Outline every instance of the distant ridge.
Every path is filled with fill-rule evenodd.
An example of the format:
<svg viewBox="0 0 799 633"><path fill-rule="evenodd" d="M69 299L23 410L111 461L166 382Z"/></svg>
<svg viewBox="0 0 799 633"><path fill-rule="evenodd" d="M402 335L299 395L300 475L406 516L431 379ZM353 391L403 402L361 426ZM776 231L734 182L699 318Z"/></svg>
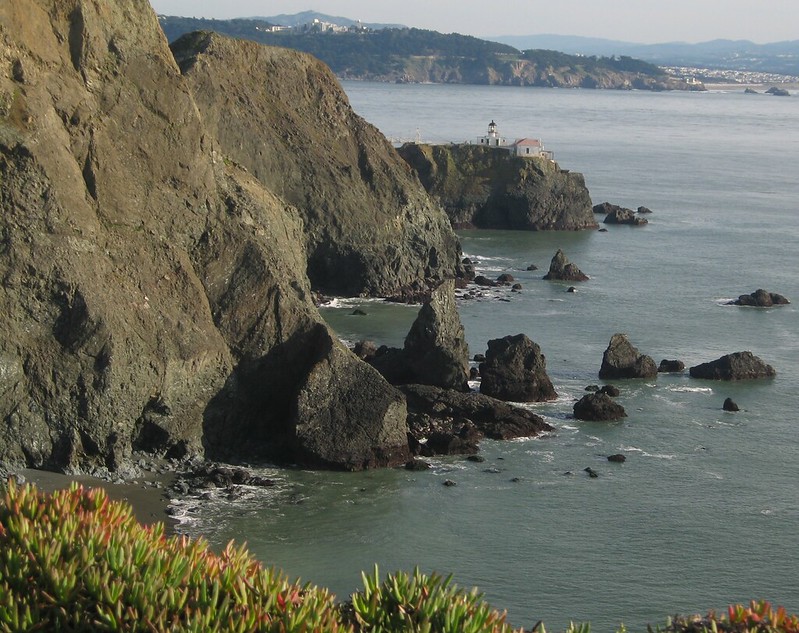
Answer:
<svg viewBox="0 0 799 633"><path fill-rule="evenodd" d="M533 48L557 50L570 54L611 56L616 55L630 56L660 65L673 66L690 66L768 72L791 75L799 75L799 40L759 44L746 40L718 39L694 44L676 41L653 44L644 44L608 39L548 34L517 36L489 36L484 39L510 45L522 50Z"/></svg>
<svg viewBox="0 0 799 633"><path fill-rule="evenodd" d="M247 19L262 21L281 26L295 27L310 23L317 19L323 22L327 22L346 27L359 25L375 30L380 30L388 28L407 28L403 25L397 24L365 23L355 19L339 16L334 16L310 10L292 14L282 14L268 17L260 16L252 17Z"/></svg>

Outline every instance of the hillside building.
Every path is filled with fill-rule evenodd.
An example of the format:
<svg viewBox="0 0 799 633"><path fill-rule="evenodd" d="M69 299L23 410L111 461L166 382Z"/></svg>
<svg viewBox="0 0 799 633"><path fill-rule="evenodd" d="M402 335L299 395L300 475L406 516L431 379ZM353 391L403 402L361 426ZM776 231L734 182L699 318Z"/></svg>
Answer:
<svg viewBox="0 0 799 633"><path fill-rule="evenodd" d="M507 151L513 155L524 157L542 157L550 160L554 160L554 153L545 149L540 139L524 138L518 139L514 142L510 142L499 133L496 123L492 120L488 126L487 132L485 135L478 138L478 144Z"/></svg>

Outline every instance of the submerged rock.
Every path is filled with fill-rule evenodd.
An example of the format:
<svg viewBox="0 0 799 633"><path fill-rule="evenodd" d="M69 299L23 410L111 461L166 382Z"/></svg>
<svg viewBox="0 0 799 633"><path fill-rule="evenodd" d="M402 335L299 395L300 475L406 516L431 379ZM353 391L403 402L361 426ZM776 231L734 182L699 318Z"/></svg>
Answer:
<svg viewBox="0 0 799 633"><path fill-rule="evenodd" d="M641 354L630 342L624 334L614 334L611 339L607 348L604 353L601 368L598 375L602 379L652 378L657 376L658 369L651 357Z"/></svg>
<svg viewBox="0 0 799 633"><path fill-rule="evenodd" d="M633 210L606 202L593 208L596 214L598 208L605 212L606 216L603 221L604 224L624 224L638 226L647 224L648 220L635 214ZM646 209L644 206L640 208ZM643 212L645 214L648 210Z"/></svg>
<svg viewBox="0 0 799 633"><path fill-rule="evenodd" d="M591 421L612 421L627 417L626 412L622 406L612 400L610 396L602 392L595 392L584 396L573 406L574 417L580 420Z"/></svg>
<svg viewBox="0 0 799 633"><path fill-rule="evenodd" d="M738 405L729 397L724 400L722 407L724 411L732 412L736 412L740 410Z"/></svg>
<svg viewBox="0 0 799 633"><path fill-rule="evenodd" d="M585 281L589 279L577 266L569 261L561 249L558 249L551 261L549 271L542 279L549 280L580 281Z"/></svg>
<svg viewBox="0 0 799 633"><path fill-rule="evenodd" d="M786 297L779 294L770 292L763 289L759 289L748 295L740 295L738 299L728 302L728 305L732 305L756 307L771 307L777 305L786 305L791 303Z"/></svg>
<svg viewBox="0 0 799 633"><path fill-rule="evenodd" d="M538 402L556 399L557 395L546 371L546 360L538 345L522 334L489 341L485 359L480 365L481 384L480 389L481 393L506 401L525 402Z"/></svg>
<svg viewBox="0 0 799 633"><path fill-rule="evenodd" d="M749 351L745 351L726 355L714 361L700 364L689 369L690 377L697 378L719 380L739 380L772 378L776 376L776 372L773 367L767 364Z"/></svg>

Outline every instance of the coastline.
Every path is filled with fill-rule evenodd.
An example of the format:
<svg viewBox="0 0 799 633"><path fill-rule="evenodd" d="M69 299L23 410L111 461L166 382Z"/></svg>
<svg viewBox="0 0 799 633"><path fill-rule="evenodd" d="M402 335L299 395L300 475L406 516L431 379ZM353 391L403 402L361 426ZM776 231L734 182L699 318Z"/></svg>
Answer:
<svg viewBox="0 0 799 633"><path fill-rule="evenodd" d="M166 490L175 478L174 474L155 475L149 474L139 479L124 483L112 483L99 478L86 475L67 475L49 471L33 469L22 469L11 473L22 476L25 483L32 483L40 490L48 493L68 488L73 481L83 485L86 489L101 488L105 490L110 499L129 503L137 520L145 526L163 522L166 535L174 534L177 523L168 513L169 501Z"/></svg>

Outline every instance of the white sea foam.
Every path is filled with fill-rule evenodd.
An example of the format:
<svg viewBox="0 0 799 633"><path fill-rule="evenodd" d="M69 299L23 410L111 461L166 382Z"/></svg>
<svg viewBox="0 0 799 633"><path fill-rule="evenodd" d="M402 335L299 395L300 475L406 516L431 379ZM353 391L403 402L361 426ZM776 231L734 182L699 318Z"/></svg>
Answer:
<svg viewBox="0 0 799 633"><path fill-rule="evenodd" d="M668 387L667 389L672 392L683 393L713 393L713 389L706 387L698 387L678 386L676 387Z"/></svg>

